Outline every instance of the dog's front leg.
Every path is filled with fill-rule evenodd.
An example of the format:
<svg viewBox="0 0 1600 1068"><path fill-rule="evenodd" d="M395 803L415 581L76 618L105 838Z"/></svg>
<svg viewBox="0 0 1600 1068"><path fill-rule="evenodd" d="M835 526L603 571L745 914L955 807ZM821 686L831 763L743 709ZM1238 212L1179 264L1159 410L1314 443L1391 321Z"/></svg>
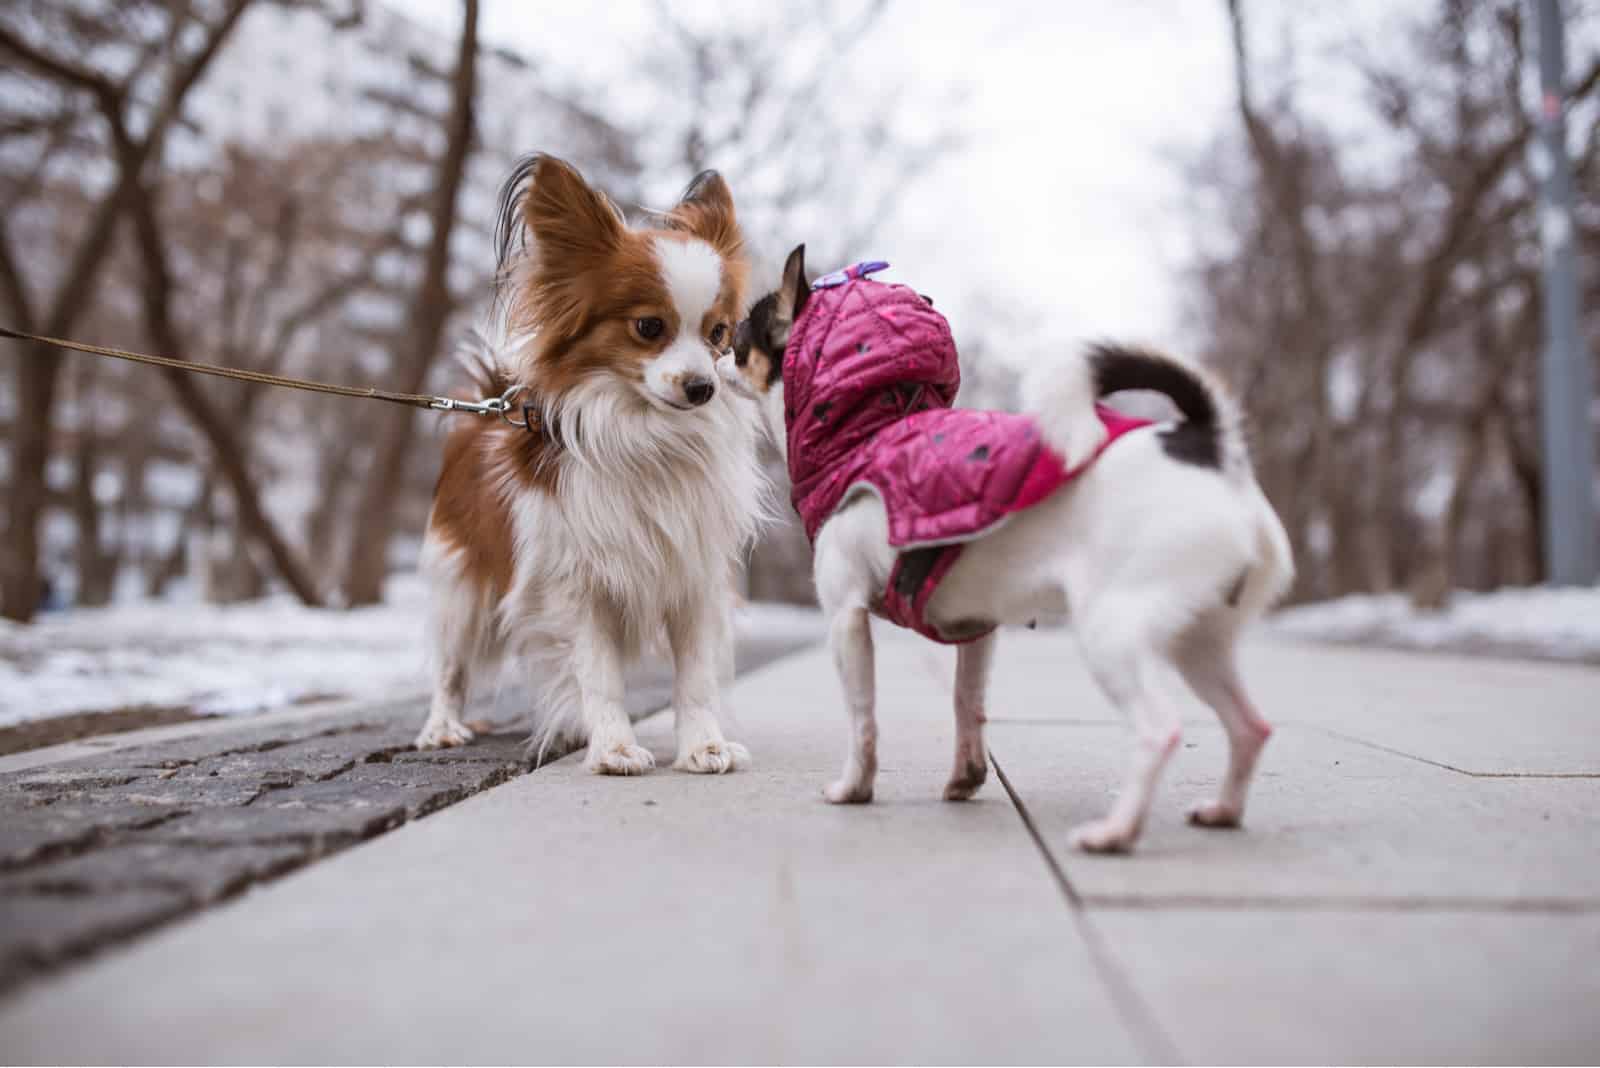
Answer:
<svg viewBox="0 0 1600 1068"><path fill-rule="evenodd" d="M725 739L720 726L720 679L731 630L722 611L726 601L718 597L710 606L676 612L668 620L668 632L675 663L675 679L673 703L677 749L675 768L695 773L719 774L747 765L750 757L744 746Z"/></svg>
<svg viewBox="0 0 1600 1068"><path fill-rule="evenodd" d="M987 764L984 740L985 699L997 633L992 631L983 637L958 646L954 702L957 730L954 766L943 795L945 800L956 801L970 799L986 781Z"/></svg>
<svg viewBox="0 0 1600 1068"><path fill-rule="evenodd" d="M655 766L654 756L638 744L624 705L625 686L622 667L621 642L621 620L610 606L593 603L581 617L575 637L573 667L580 696L581 710L589 738L585 767L598 774L629 775L642 774Z"/></svg>
<svg viewBox="0 0 1600 1068"><path fill-rule="evenodd" d="M864 605L852 603L835 613L830 626L830 645L843 688L850 719L850 743L842 777L823 791L830 803L862 803L871 801L877 765L877 726L875 718L875 658L868 613Z"/></svg>

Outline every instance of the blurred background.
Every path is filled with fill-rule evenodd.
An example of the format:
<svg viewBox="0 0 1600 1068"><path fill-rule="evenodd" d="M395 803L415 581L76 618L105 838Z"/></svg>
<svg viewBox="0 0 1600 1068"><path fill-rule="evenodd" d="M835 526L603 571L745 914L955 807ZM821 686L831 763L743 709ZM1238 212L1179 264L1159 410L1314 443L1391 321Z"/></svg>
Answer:
<svg viewBox="0 0 1600 1068"><path fill-rule="evenodd" d="M1475 605L1480 619L1533 625L1535 651L1600 659L1600 609L1589 570L1575 590L1482 602L1472 592L1539 586L1549 575L1540 396L1546 242L1569 240L1576 257L1579 353L1591 374L1573 409L1592 426L1600 282L1600 14L1590 2L1564 3L1571 214L1542 211L1537 4L1508 0L1360 0L1329 6L1254 0L1139 0L1123 4L839 2L534 4L502 0L8 0L0 9L0 323L24 330L345 384L444 393L461 384L448 352L489 296L495 192L517 157L535 149L566 157L626 206L664 206L705 166L729 179L766 287L789 247L804 239L817 269L881 257L950 316L964 357L964 403L1010 407L1029 363L1101 335L1151 341L1208 360L1245 398L1259 478L1289 527L1300 563L1301 626L1359 636L1378 626L1425 628ZM306 699L416 672L418 595L410 579L449 415L233 384L5 341L0 371L0 721L129 706L230 711ZM809 551L795 523L772 528L750 558L746 592L753 602L810 602Z"/></svg>

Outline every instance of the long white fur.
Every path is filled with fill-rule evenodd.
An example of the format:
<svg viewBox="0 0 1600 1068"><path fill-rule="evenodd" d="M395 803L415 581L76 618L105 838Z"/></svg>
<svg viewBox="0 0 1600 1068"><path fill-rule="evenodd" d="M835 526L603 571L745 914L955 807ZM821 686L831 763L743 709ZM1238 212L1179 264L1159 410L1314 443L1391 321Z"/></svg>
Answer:
<svg viewBox="0 0 1600 1068"><path fill-rule="evenodd" d="M658 408L621 377L601 374L546 402L545 421L562 435L556 497L528 487L507 468L494 486L512 515L515 565L510 591L495 604L462 574L457 553L429 530L421 563L434 592L429 627L436 685L429 717L417 741L419 749L458 744L473 736L461 719L469 675L509 655L527 671L541 710L532 743L542 756L555 741L590 741L586 764L597 773L635 774L654 766L652 754L638 746L623 705L623 668L645 646L665 638L675 661L676 766L695 772L725 772L749 759L745 749L721 733L720 681L731 661L729 613L736 565L765 512L765 481L756 462L753 422L743 400L725 388L692 412ZM492 314L483 330L486 348L502 366L516 367L530 338L510 337L502 316ZM701 287L677 310L692 333L716 294ZM712 356L696 338L708 374L715 374Z"/></svg>
<svg viewBox="0 0 1600 1068"><path fill-rule="evenodd" d="M1231 740L1229 767L1220 795L1191 809L1190 821L1203 826L1237 826L1242 816L1247 785L1270 728L1251 705L1238 678L1234 647L1238 632L1286 590L1294 574L1288 539L1250 470L1233 405L1216 382L1203 378L1216 403L1225 440L1221 471L1176 461L1162 450L1159 425L1132 431L1043 503L967 546L928 604L930 620L990 620L1007 625L1070 615L1086 661L1104 693L1131 718L1137 740L1123 787L1109 815L1076 828L1072 841L1088 851L1130 849L1141 830L1158 776L1181 737L1177 697L1185 683L1217 712ZM815 579L852 724L844 773L823 792L833 802L870 801L877 762L869 606L884 587L896 558L881 499L862 493L824 523L815 544ZM1059 364L1029 392L1043 435L1057 449L1091 451L1097 445L1093 379L1084 359ZM955 765L945 796L956 800L972 796L986 776L983 700L994 636L960 649L955 699L958 732ZM769 432L780 449L786 448L781 382L759 397ZM735 381L739 372L729 357L718 364L722 377Z"/></svg>
<svg viewBox="0 0 1600 1068"><path fill-rule="evenodd" d="M1082 417L1082 413L1091 411L1096 399L1096 384L1092 366L1085 360L1067 360L1059 363L1037 365L1023 380L1023 393L1029 411L1075 413L1074 417L1055 420L1041 420L1040 433L1045 443L1061 457L1067 470L1073 470L1092 457L1108 435L1104 425L1099 419Z"/></svg>
<svg viewBox="0 0 1600 1068"><path fill-rule="evenodd" d="M659 268L681 318L677 335L667 348L648 363L645 373L645 383L651 397L670 408L684 404L683 383L695 378L716 383L715 358L701 339L699 329L701 318L716 300L721 284L721 260L710 246L699 240L680 241L656 239L654 249Z"/></svg>

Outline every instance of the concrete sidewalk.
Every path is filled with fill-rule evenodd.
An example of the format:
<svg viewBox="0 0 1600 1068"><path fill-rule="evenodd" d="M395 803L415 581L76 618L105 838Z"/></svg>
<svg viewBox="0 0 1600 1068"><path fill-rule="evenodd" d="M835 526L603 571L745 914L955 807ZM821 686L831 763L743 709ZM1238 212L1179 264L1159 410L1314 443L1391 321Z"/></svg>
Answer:
<svg viewBox="0 0 1600 1068"><path fill-rule="evenodd" d="M991 748L1016 797L993 778L975 803L940 803L952 742L949 651L880 630L881 773L875 805L835 809L817 797L842 756L843 719L831 666L821 651L797 655L742 679L733 693L756 769L718 780L661 771L635 781L591 778L569 757L23 992L0 1008L0 1048L9 1062L730 1062L809 1061L1572 1062L1600 1057L1600 671L1271 643L1251 647L1246 675L1279 731L1266 753L1245 832L1204 832L1183 825L1183 805L1211 790L1223 766L1222 734L1198 706L1138 853L1128 858L1083 857L1064 848L1069 827L1104 810L1126 757L1124 729L1089 684L1064 633L1006 634L996 666ZM658 715L642 735L660 758L670 754L670 724Z"/></svg>

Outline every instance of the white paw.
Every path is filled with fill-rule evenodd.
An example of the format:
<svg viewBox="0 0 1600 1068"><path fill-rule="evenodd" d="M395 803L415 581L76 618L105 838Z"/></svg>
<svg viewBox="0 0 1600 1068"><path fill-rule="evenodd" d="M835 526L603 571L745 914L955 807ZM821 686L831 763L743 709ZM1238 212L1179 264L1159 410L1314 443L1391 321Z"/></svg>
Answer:
<svg viewBox="0 0 1600 1068"><path fill-rule="evenodd" d="M729 741L705 743L678 757L673 766L677 769L697 774L720 774L748 767L750 762L749 751L741 744Z"/></svg>
<svg viewBox="0 0 1600 1068"><path fill-rule="evenodd" d="M472 741L475 736L474 731L459 721L435 721L430 719L416 738L415 748L419 750L430 750L462 746Z"/></svg>
<svg viewBox="0 0 1600 1068"><path fill-rule="evenodd" d="M1188 811L1188 821L1191 825L1216 829L1229 829L1241 827L1242 812L1219 801L1212 801L1195 804Z"/></svg>
<svg viewBox="0 0 1600 1068"><path fill-rule="evenodd" d="M601 749L591 744L585 762L585 767L594 774L627 776L643 774L656 766L654 756L647 750L637 744L625 743L616 743Z"/></svg>
<svg viewBox="0 0 1600 1068"><path fill-rule="evenodd" d="M1074 847L1090 853L1122 853L1131 851L1138 834L1138 828L1115 824L1109 820L1098 820L1083 824L1073 830L1069 840Z"/></svg>
<svg viewBox="0 0 1600 1068"><path fill-rule="evenodd" d="M832 804L858 804L871 802L873 795L873 787L867 783L840 780L831 784L824 789L823 794L825 800Z"/></svg>

